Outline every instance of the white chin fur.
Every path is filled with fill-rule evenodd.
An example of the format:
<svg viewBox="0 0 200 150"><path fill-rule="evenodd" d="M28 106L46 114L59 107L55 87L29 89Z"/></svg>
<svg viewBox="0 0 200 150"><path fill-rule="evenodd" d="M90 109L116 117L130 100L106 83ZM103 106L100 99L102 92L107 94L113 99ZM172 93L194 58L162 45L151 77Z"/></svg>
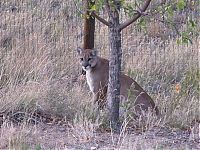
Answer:
<svg viewBox="0 0 200 150"><path fill-rule="evenodd" d="M87 68L83 67L81 68L85 71L90 71L91 69L91 67L89 66L85 67Z"/></svg>

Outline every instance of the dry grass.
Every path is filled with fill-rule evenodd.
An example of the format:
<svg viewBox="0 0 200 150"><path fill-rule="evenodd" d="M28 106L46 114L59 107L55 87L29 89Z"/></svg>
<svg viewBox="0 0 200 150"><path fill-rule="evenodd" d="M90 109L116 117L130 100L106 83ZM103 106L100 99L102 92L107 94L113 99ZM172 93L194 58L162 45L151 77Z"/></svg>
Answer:
<svg viewBox="0 0 200 150"><path fill-rule="evenodd" d="M109 132L111 131L106 132L109 125L106 118L106 112L97 112L91 102L91 95L85 82L79 78L80 72L74 49L81 43L82 33L82 23L79 18L75 15L75 9L72 1L51 1L47 0L41 1L31 1L27 0L21 1L14 1L4 0L0 8L0 16L2 19L0 22L0 131L0 149L48 149L53 148L62 149L66 148L85 149L89 147L99 147L103 149L115 148L120 149L144 149L148 148L152 149L173 148L173 140L164 135L159 137L156 133L159 131L165 131L164 127L173 128L165 133L172 133L174 128L179 129L186 129L190 131L186 136L186 144L181 140L174 147L178 147L183 144L180 149L191 148L189 142L199 138L198 134L199 108L199 83L200 79L199 68L199 49L200 39L193 39L193 45L177 45L175 39L167 40L157 36L158 32L160 37L160 24L156 23L149 26L148 34L134 30L132 25L123 33L123 71L132 77L144 87L153 98L160 109L161 115L160 119L154 118L150 114L145 122L131 122L139 126L133 130L128 124L131 120L128 114L124 114L121 119L123 123L122 133L119 137ZM97 32L96 47L101 50L101 55L107 57L108 53L107 29L98 25ZM140 134L144 130L148 132ZM40 141L36 137L41 137ZM156 127L156 131L152 131Z"/></svg>

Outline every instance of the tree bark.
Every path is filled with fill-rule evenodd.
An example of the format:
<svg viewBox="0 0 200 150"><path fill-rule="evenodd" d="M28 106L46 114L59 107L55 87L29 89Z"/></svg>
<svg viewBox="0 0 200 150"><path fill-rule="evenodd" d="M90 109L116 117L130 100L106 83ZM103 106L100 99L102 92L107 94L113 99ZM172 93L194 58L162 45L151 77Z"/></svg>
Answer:
<svg viewBox="0 0 200 150"><path fill-rule="evenodd" d="M90 10L90 5L95 5L93 4L95 3L90 0L84 0L85 10L86 10L85 14L84 29L84 43L83 48L86 49L90 49L94 48L94 40L95 24L95 17L91 16L90 13L89 8Z"/></svg>
<svg viewBox="0 0 200 150"><path fill-rule="evenodd" d="M84 2L85 9L85 13L84 28L84 36L83 40L84 38L83 48L86 49L93 49L94 47L94 40L95 24L95 17L92 17L90 14L90 10L89 12L90 6L90 5L94 5L96 3L91 1L91 0L86 0L82 1ZM85 75L86 73L82 68L82 74Z"/></svg>
<svg viewBox="0 0 200 150"><path fill-rule="evenodd" d="M119 113L120 93L120 84L119 77L121 69L121 59L122 55L121 44L121 34L119 30L119 9L115 9L114 12L112 9L112 14L109 15L109 23L110 21L109 32L110 49L109 66L109 74L108 93L108 106L110 118L111 127L112 129L115 133L119 133L120 131Z"/></svg>

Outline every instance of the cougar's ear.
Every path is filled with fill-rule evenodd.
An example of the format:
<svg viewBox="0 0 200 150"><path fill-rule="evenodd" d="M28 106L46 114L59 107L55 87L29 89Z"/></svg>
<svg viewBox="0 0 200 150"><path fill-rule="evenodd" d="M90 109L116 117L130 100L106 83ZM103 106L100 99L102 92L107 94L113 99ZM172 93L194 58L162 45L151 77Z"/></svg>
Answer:
<svg viewBox="0 0 200 150"><path fill-rule="evenodd" d="M98 53L96 49L92 49L92 54L93 56L97 56Z"/></svg>
<svg viewBox="0 0 200 150"><path fill-rule="evenodd" d="M77 50L78 55L80 55L83 51L84 50L80 47L78 47Z"/></svg>

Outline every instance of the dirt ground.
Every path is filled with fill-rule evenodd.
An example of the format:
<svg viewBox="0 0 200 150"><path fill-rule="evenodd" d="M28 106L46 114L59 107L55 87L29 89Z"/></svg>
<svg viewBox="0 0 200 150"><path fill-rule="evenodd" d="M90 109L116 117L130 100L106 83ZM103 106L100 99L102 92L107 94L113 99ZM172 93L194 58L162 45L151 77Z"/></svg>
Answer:
<svg viewBox="0 0 200 150"><path fill-rule="evenodd" d="M40 125L28 126L4 126L0 129L1 133L0 142L0 150L15 149L33 149L37 150L44 149L54 149L77 150L92 150L96 149L107 150L117 149L128 150L138 150L149 149L147 150L156 149L165 149L192 150L196 150L200 149L199 128L200 124L196 124L190 131L177 129L161 128L155 128L145 132L133 131L129 133L124 132L120 135L116 135L109 132L102 132L88 131L80 129L76 129L68 126L47 124L38 124ZM21 143L21 146L18 144Z"/></svg>

